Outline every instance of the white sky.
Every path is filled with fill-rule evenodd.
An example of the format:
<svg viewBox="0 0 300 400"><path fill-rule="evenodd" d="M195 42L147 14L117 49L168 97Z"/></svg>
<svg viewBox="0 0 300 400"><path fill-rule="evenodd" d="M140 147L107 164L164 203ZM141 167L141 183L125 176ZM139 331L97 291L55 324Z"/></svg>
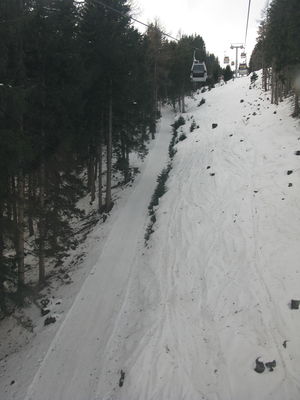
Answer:
<svg viewBox="0 0 300 400"><path fill-rule="evenodd" d="M235 60L235 51L230 49L230 43L243 43L245 39L246 26L248 6L249 0L139 0L133 0L134 9L136 18L146 23L153 22L157 17L165 32L173 36L178 37L178 33L187 34L200 34L203 38L205 42L207 51L214 54L219 57L220 63L222 66L225 53L233 60ZM252 0L250 13L247 43L246 50L249 62L250 55L256 42L258 25L261 19L262 11L266 7L267 0ZM141 25L135 24L140 31L144 32L146 30Z"/></svg>

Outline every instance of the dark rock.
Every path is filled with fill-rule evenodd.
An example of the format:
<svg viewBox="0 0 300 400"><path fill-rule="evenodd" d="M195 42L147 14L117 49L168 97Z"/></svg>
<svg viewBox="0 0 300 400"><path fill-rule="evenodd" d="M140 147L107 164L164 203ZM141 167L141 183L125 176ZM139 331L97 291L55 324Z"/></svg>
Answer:
<svg viewBox="0 0 300 400"><path fill-rule="evenodd" d="M207 165L207 169L210 169L212 167L208 166Z"/></svg>
<svg viewBox="0 0 300 400"><path fill-rule="evenodd" d="M286 348L287 346L287 342L289 341L285 340L283 343L283 347Z"/></svg>
<svg viewBox="0 0 300 400"><path fill-rule="evenodd" d="M47 317L44 322L44 326L47 326L48 325L56 322L56 318L51 316L49 317Z"/></svg>
<svg viewBox="0 0 300 400"><path fill-rule="evenodd" d="M255 116L257 115L256 112L253 112L252 115Z"/></svg>
<svg viewBox="0 0 300 400"><path fill-rule="evenodd" d="M50 313L50 309L46 308L42 308L41 311L41 315L44 316Z"/></svg>
<svg viewBox="0 0 300 400"><path fill-rule="evenodd" d="M243 103L245 101L242 99L241 98L240 103Z"/></svg>
<svg viewBox="0 0 300 400"><path fill-rule="evenodd" d="M13 385L15 382L15 380L12 380L10 383L10 385Z"/></svg>
<svg viewBox="0 0 300 400"><path fill-rule="evenodd" d="M277 111L274 111L273 114L277 114Z"/></svg>
<svg viewBox="0 0 300 400"><path fill-rule="evenodd" d="M300 151L298 150L299 151L295 151L295 155L300 156Z"/></svg>
<svg viewBox="0 0 300 400"><path fill-rule="evenodd" d="M214 129L219 125L217 123L213 123L212 125L212 129Z"/></svg>
<svg viewBox="0 0 300 400"><path fill-rule="evenodd" d="M299 309L300 301L300 300L291 300L291 309Z"/></svg>
<svg viewBox="0 0 300 400"><path fill-rule="evenodd" d="M125 373L122 369L120 372L121 377L120 375L119 383L119 387L122 387L124 383L125 377Z"/></svg>
<svg viewBox="0 0 300 400"><path fill-rule="evenodd" d="M46 298L45 298L40 301L42 302L40 302L43 307L45 307L49 304L50 300Z"/></svg>
<svg viewBox="0 0 300 400"><path fill-rule="evenodd" d="M291 175L293 172L293 170L288 170L287 173L287 175Z"/></svg>
<svg viewBox="0 0 300 400"><path fill-rule="evenodd" d="M274 361L268 362L264 365L268 368L269 368L269 371L273 371L276 366L276 360L272 360Z"/></svg>
<svg viewBox="0 0 300 400"><path fill-rule="evenodd" d="M242 139L240 139L240 142L244 142L244 140Z"/></svg>
<svg viewBox="0 0 300 400"><path fill-rule="evenodd" d="M254 370L258 373L263 373L265 370L265 366L263 362L259 361L259 358L261 357L258 357L255 362L256 362L256 366Z"/></svg>
<svg viewBox="0 0 300 400"><path fill-rule="evenodd" d="M210 176L215 176L215 173L210 173Z"/></svg>
<svg viewBox="0 0 300 400"><path fill-rule="evenodd" d="M293 185L294 184L290 183L289 182L288 187L292 187Z"/></svg>

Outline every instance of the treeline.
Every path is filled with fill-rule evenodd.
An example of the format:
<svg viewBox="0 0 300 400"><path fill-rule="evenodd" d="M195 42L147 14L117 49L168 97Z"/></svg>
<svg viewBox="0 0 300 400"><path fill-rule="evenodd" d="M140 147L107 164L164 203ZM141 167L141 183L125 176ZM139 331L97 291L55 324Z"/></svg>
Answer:
<svg viewBox="0 0 300 400"><path fill-rule="evenodd" d="M89 192L91 202L97 202L98 213L110 211L113 205L111 192L113 168L122 172L125 182L131 179L129 156L132 151L145 152L145 144L155 133L160 104L167 101L184 112L184 96L191 93L192 88L189 77L194 47L199 48L197 55L206 62L212 83L217 80L220 70L217 58L206 53L204 41L200 36L183 37L177 42L167 40L156 23L150 25L145 35L140 34L132 25L130 20L131 8L126 0L105 0L106 4L119 11L114 11L93 0L78 2L71 0L0 0L0 261L0 308L5 311L5 294L13 290L20 294L27 283L26 272L29 264L38 270L37 279L40 285L45 284L47 259L59 261L71 244L76 245L70 222L76 216L80 217L81 213L76 207L78 199Z"/></svg>
<svg viewBox="0 0 300 400"><path fill-rule="evenodd" d="M252 54L250 62L250 69L253 71L263 69L263 85L266 91L271 87L272 93L272 102L276 104L282 100L283 96L293 93L295 101L293 116L300 116L299 99L300 82L299 84L300 62L300 4L299 0L273 0L266 11L265 16L261 23L258 34L257 43Z"/></svg>

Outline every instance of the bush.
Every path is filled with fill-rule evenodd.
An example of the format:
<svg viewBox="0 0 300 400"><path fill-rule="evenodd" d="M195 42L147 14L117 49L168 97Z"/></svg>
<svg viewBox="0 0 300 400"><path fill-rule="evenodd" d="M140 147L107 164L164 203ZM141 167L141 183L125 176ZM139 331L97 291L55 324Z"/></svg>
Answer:
<svg viewBox="0 0 300 400"><path fill-rule="evenodd" d="M190 132L192 132L197 128L197 124L196 123L194 119L190 127Z"/></svg>
<svg viewBox="0 0 300 400"><path fill-rule="evenodd" d="M177 130L180 126L185 125L186 121L185 121L184 117L180 116L174 123L175 124L170 125L173 127L173 130Z"/></svg>
<svg viewBox="0 0 300 400"><path fill-rule="evenodd" d="M254 83L258 78L258 76L254 71L251 77L250 76L251 83Z"/></svg>
<svg viewBox="0 0 300 400"><path fill-rule="evenodd" d="M163 169L160 175L158 176L157 181L158 183L154 192L152 196L151 201L148 207L149 211L149 214L152 215L154 211L153 208L159 204L159 198L163 196L163 195L166 191L166 186L165 184L168 178L169 173L171 169L171 164L169 163L167 167Z"/></svg>
<svg viewBox="0 0 300 400"><path fill-rule="evenodd" d="M168 178L172 165L170 162L167 167L163 169L160 175L158 176L157 181L158 183L154 192L152 196L151 201L148 207L150 217L150 221L146 229L146 232L144 236L145 241L146 243L149 239L152 233L154 232L153 227L156 221L156 217L154 207L158 206L159 202L159 199L163 196L167 189L166 188L166 182Z"/></svg>
<svg viewBox="0 0 300 400"><path fill-rule="evenodd" d="M206 101L203 97L200 102L199 102L197 106L199 107L205 103Z"/></svg>
<svg viewBox="0 0 300 400"><path fill-rule="evenodd" d="M169 156L171 161L176 153L176 149L174 147L176 143L177 135L177 130L180 126L185 125L186 121L185 120L181 115L171 126L173 127L173 133L171 141L169 147Z"/></svg>

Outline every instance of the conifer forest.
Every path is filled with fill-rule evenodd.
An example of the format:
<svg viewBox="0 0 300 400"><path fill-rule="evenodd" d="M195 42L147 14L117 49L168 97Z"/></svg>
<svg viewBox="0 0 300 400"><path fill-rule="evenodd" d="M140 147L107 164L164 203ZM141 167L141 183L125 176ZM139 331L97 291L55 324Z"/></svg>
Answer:
<svg viewBox="0 0 300 400"><path fill-rule="evenodd" d="M300 0L61 0L0 0L0 400L300 400L300 395L300 223Z"/></svg>
<svg viewBox="0 0 300 400"><path fill-rule="evenodd" d="M132 26L130 18L133 11L126 0L110 0L106 2L121 13L116 13L94 0L81 1L65 0L0 0L0 245L0 306L5 310L5 294L13 292L20 298L27 285L26 268L36 268L38 279L30 285L44 286L46 278L45 266L49 260L56 266L71 246L77 246L70 223L73 218L83 218L82 213L76 206L78 199L89 192L91 201L97 204L98 214L110 211L113 205L111 191L113 170L120 171L126 184L131 178L132 171L129 162L129 153L136 152L142 156L146 150L145 143L154 137L161 104L168 102L184 110L184 96L192 92L189 74L192 51L196 46L206 62L214 84L221 70L217 58L212 54L206 53L204 40L199 36L184 36L177 42L167 40L156 22L149 26L144 36ZM26 262L30 255L30 267Z"/></svg>
<svg viewBox="0 0 300 400"><path fill-rule="evenodd" d="M272 97L271 102L277 104L285 96L293 90L295 99L293 116L299 116L300 111L299 106L299 91L300 85L299 80L295 79L299 71L300 59L300 5L298 0L273 0L266 11L259 28L257 42L252 54L250 61L250 71L256 71L263 68L263 81L265 90L271 89Z"/></svg>
<svg viewBox="0 0 300 400"><path fill-rule="evenodd" d="M77 1L71 0L0 0L0 270L0 308L5 311L5 296L13 292L19 300L27 285L26 268L36 268L38 281L29 283L41 287L46 283L46 265L48 261L58 266L70 247L77 247L71 220L83 218L83 212L76 207L78 200L88 193L91 202L97 204L98 216L111 210L113 206L111 191L113 171L120 171L124 183L129 182L133 173L129 160L130 153L135 152L142 157L146 151L146 143L154 138L161 105L167 103L184 112L184 97L192 93L189 71L193 49L197 48L201 59L205 60L210 78L208 84L213 85L221 74L227 79L233 77L230 68L222 70L217 57L207 52L203 38L199 35L183 36L176 42L164 35L157 21L149 25L145 34L141 34L132 24L133 7L125 0L106 0L106 4L117 9L117 13L96 0ZM273 0L260 25L256 46L250 59L250 71L262 69L265 89L272 89L272 101L276 104L292 90L294 94L294 117L299 115L299 90L291 85L300 62L300 9L298 0ZM26 262L30 255L30 267Z"/></svg>

